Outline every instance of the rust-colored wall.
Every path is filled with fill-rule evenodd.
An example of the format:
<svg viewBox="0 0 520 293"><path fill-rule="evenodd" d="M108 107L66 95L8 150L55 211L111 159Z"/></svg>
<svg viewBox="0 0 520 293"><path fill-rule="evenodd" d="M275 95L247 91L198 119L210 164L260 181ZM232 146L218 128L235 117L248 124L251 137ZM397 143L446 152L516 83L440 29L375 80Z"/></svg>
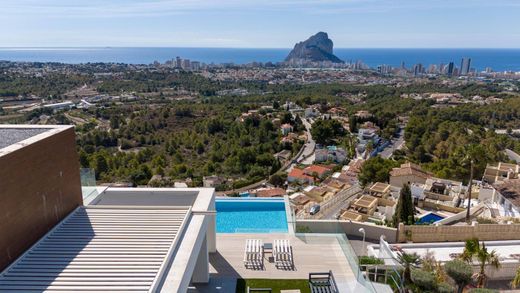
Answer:
<svg viewBox="0 0 520 293"><path fill-rule="evenodd" d="M82 197L79 171L80 167L75 145L75 135L73 127L33 143L13 152L0 157L0 272L4 269L66 216L78 206L82 204Z"/></svg>

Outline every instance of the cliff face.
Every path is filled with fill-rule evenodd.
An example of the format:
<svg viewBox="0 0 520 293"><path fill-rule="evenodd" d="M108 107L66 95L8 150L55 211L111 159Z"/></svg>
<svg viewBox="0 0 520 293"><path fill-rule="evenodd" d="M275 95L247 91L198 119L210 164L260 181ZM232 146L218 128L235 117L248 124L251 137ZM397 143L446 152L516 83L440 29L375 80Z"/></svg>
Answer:
<svg viewBox="0 0 520 293"><path fill-rule="evenodd" d="M334 63L342 63L344 62L333 54L333 43L331 39L329 39L327 33L323 32L319 32L308 39L302 42L297 43L294 48L285 59L286 62L296 63L297 62L311 62L330 61Z"/></svg>

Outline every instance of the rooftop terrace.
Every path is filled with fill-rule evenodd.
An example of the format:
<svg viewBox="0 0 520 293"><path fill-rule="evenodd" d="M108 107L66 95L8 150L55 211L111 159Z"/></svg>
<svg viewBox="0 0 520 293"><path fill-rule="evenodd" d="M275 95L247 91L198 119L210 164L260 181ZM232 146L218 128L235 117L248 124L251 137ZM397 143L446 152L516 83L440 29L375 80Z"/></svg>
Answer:
<svg viewBox="0 0 520 293"><path fill-rule="evenodd" d="M217 253L210 255L210 265L211 283L207 285L199 285L192 287L191 292L234 292L237 278L250 279L308 279L310 272L328 272L330 269L341 292L370 292L370 286L368 289L358 282L356 269L349 265L355 256L348 246L348 241L340 236L315 234L298 234L294 235L284 234L217 234ZM264 268L260 269L245 268L243 261L245 244L247 239L259 239L266 243L273 243L273 239L288 239L292 247L294 263L294 269L277 269L269 252L264 253ZM221 291L215 291L218 286Z"/></svg>

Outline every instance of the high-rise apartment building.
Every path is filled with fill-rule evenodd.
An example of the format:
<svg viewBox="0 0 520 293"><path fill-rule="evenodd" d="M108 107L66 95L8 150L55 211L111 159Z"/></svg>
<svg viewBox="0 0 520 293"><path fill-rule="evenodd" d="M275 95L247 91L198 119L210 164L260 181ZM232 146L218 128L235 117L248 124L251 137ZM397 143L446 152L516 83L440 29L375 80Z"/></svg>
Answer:
<svg viewBox="0 0 520 293"><path fill-rule="evenodd" d="M448 77L452 77L454 74L454 63L452 62L450 62L447 67L447 75Z"/></svg>
<svg viewBox="0 0 520 293"><path fill-rule="evenodd" d="M461 63L460 75L468 75L469 72L470 74L471 58L463 57Z"/></svg>

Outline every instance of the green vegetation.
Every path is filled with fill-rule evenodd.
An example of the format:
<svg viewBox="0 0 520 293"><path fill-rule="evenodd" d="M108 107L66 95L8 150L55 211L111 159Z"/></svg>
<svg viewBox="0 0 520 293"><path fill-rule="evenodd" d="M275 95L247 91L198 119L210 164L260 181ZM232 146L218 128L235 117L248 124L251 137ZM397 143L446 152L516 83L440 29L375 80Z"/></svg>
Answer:
<svg viewBox="0 0 520 293"><path fill-rule="evenodd" d="M397 204L396 210L393 221L396 228L400 222L404 223L408 225L412 225L415 223L414 216L415 212L415 208L412 197L410 187L410 186L406 183L400 191L400 195Z"/></svg>
<svg viewBox="0 0 520 293"><path fill-rule="evenodd" d="M483 241L481 244L478 239L474 238L466 241L465 246L461 258L465 261L469 263L477 263L479 267L479 271L476 278L477 280L477 286L482 289L485 285L487 280L487 276L485 272L485 269L488 265L496 269L501 267L499 256L495 250L488 251Z"/></svg>
<svg viewBox="0 0 520 293"><path fill-rule="evenodd" d="M473 273L472 266L461 260L453 260L445 263L444 267L447 274L451 278L452 278L457 286L457 292L462 293L466 285L470 284Z"/></svg>
<svg viewBox="0 0 520 293"><path fill-rule="evenodd" d="M404 267L403 277L404 277L405 284L410 284L414 282L412 282L411 273L412 269L416 268L420 265L421 259L419 255L415 253L411 254L404 252L399 252L398 255L398 260L400 264Z"/></svg>
<svg viewBox="0 0 520 293"><path fill-rule="evenodd" d="M473 117L479 108L473 106L467 109L462 107L440 109L434 108L414 112L405 130L405 138L408 151L406 155L411 160L423 165L439 177L468 181L470 173L468 155L475 159L475 178L481 177L487 163L502 161L508 161L507 156L502 152L506 148L520 151L520 143L506 135L500 135L489 129L484 128L487 124Z"/></svg>
<svg viewBox="0 0 520 293"><path fill-rule="evenodd" d="M258 288L271 288L273 293L278 293L282 290L295 289L299 289L303 293L310 293L310 289L309 285L308 280L287 280L265 279L238 279L237 282L236 293L243 293L247 292L247 287Z"/></svg>
<svg viewBox="0 0 520 293"><path fill-rule="evenodd" d="M97 168L96 175L101 182L126 181L136 184L145 184L154 175L160 175L164 178L153 183L157 186L169 186L176 180L190 178L193 185L201 185L202 176L215 174L232 179L218 189L243 186L267 178L281 167L272 155L285 148L295 153L303 146L300 141L281 146L277 126L271 122L276 117L283 123L291 123L297 133L304 129L300 119L280 110L286 101L292 101L303 107L314 105L324 112L333 107L342 107L348 116L350 130L354 131L364 122L371 121L381 129L379 135L387 140L394 136L403 117L410 117L405 132L406 147L395 152L394 160L372 158L367 161L359 177L362 184L379 181L388 182L388 171L406 160L418 163L439 177L467 181L469 177L469 157L475 158L475 178L480 178L487 162L508 161L502 150L509 148L520 153L520 141L511 134L495 134L494 128L511 129L520 127L520 97L505 93L499 82L481 83L456 82L447 84L441 79L418 83L413 82L403 86L329 83L311 84L271 84L262 80L252 81L226 81L207 78L200 74L161 68L99 63L75 65L44 63L23 64L28 71L41 70L42 74L22 74L9 69L18 67L6 62L0 64L0 97L29 99L32 94L47 99L79 101L83 96L75 91L85 85L94 93L114 95L130 94L139 97L137 101L114 101L99 103L96 110L74 110L63 113L53 113L49 110L36 110L24 116L4 108L0 113L9 122L37 122L41 116L50 116L49 120L42 123L76 124L81 166ZM317 120L312 129L313 136L319 144L336 144L346 148L352 158L355 154L356 139L337 120ZM402 98L403 94L459 93L468 99L474 95L500 97L504 102L489 105L461 104L454 107L434 105L434 100ZM244 96L219 96L220 91L240 88L249 92ZM236 119L249 110L258 110L261 118L252 116L239 123ZM355 117L355 113L361 110L369 111L372 115L366 118ZM283 179L279 173L271 181L279 186ZM277 111L275 116L272 109L260 108L268 105ZM369 144L368 149L376 147Z"/></svg>
<svg viewBox="0 0 520 293"><path fill-rule="evenodd" d="M333 142L337 138L345 135L345 130L339 121L331 119L322 120L318 118L312 126L311 133L313 138L318 144L327 145Z"/></svg>
<svg viewBox="0 0 520 293"><path fill-rule="evenodd" d="M360 183L364 186L370 183L379 182L389 182L389 173L392 168L400 166L398 162L391 159L385 159L377 156L367 160L363 165L360 173L358 176Z"/></svg>
<svg viewBox="0 0 520 293"><path fill-rule="evenodd" d="M284 147L279 144L279 135L278 130L269 119L258 117L247 117L244 122L236 121L241 112L239 107L226 103L201 104L187 103L181 105L168 103L154 108L138 105L124 106L88 111L96 120L78 128L78 142L81 166L95 168L97 179L106 182L121 181L129 181L137 185L146 184L153 174L169 176L172 180L190 178L200 183L202 176L217 174L239 179L236 184L246 184L266 178L277 171L281 165L272 155ZM112 126L108 129L104 125L108 122Z"/></svg>
<svg viewBox="0 0 520 293"><path fill-rule="evenodd" d="M412 269L411 274L411 278L414 284L422 290L427 292L436 290L437 286L436 280L434 275L430 272L418 269Z"/></svg>
<svg viewBox="0 0 520 293"><path fill-rule="evenodd" d="M520 267L518 268L517 269L515 275L513 279L510 284L511 288L515 289L519 287L520 285Z"/></svg>
<svg viewBox="0 0 520 293"><path fill-rule="evenodd" d="M500 291L491 289L483 288L474 288L470 290L469 289L469 293L497 293Z"/></svg>
<svg viewBox="0 0 520 293"><path fill-rule="evenodd" d="M378 258L373 256L360 256L359 259L359 265L380 265L384 264L384 260Z"/></svg>

